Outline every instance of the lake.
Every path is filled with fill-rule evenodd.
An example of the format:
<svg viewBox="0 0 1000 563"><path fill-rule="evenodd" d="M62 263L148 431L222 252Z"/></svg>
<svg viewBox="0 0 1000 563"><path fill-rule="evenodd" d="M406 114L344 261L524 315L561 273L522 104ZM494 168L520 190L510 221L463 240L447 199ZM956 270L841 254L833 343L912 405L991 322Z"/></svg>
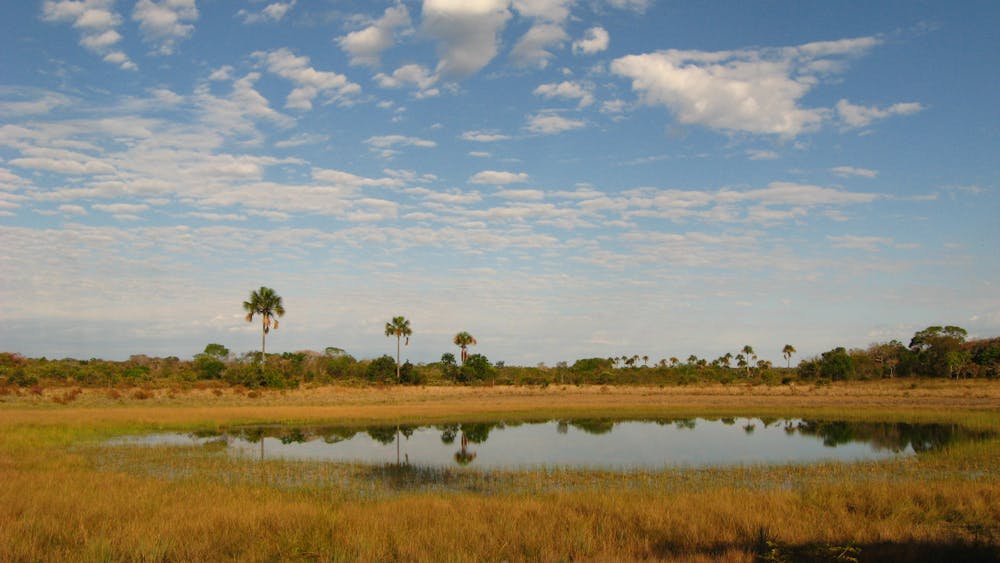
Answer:
<svg viewBox="0 0 1000 563"><path fill-rule="evenodd" d="M633 420L584 419L519 422L483 422L436 425L403 425L363 427L288 425L235 426L219 430L126 437L112 442L117 445L196 445L214 452L248 458L398 464L433 467L474 467L483 469L565 467L619 470L769 464L804 464L834 461L884 460L938 449L953 443L987 437L956 425L826 421L791 419L734 418L711 419L693 418L689 419Z"/></svg>

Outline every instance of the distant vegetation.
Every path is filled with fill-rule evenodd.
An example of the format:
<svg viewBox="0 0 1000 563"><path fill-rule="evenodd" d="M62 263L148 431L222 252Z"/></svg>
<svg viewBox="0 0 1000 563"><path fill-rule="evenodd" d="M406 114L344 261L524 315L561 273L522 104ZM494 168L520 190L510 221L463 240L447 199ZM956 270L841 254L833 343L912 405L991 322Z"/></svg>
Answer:
<svg viewBox="0 0 1000 563"><path fill-rule="evenodd" d="M0 386L71 385L87 386L148 385L156 386L205 382L254 388L286 388L309 384L335 384L488 385L610 384L679 385L707 382L721 383L786 384L802 381L814 383L853 380L876 380L902 377L981 378L1000 378L1000 338L966 340L966 330L952 326L933 326L916 333L907 346L897 341L873 344L863 350L838 347L800 362L797 367L776 367L758 358L752 346L746 345L735 355L728 353L710 361L691 355L684 362L675 357L654 360L639 355L602 358L585 358L552 366L508 366L501 362L492 362L483 354L468 354L467 346L477 343L466 331L455 336L465 361L456 361L454 353L443 353L439 362L415 364L386 355L375 359L357 359L341 348L263 355L256 351L235 355L222 344L211 343L191 360L134 355L125 361L29 358L13 353L0 353ZM397 346L410 335L409 321L400 317L387 324L386 335L397 337ZM790 344L781 351L787 361L796 351Z"/></svg>

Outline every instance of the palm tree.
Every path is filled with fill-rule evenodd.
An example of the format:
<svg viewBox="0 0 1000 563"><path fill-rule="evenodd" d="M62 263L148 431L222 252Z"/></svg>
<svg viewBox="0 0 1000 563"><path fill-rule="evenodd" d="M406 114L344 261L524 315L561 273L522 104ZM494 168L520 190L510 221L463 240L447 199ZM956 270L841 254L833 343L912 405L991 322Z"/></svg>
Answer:
<svg viewBox="0 0 1000 563"><path fill-rule="evenodd" d="M265 357L265 340L272 327L277 330L279 324L275 316L279 317L285 315L285 310L282 304L282 298L271 288L261 286L259 290L251 291L249 300L243 302L243 307L247 312L246 321L251 323L254 315L260 315L262 322L262 339L261 362Z"/></svg>
<svg viewBox="0 0 1000 563"><path fill-rule="evenodd" d="M743 347L741 351L745 358L747 370L747 376L749 377L752 365L757 359L754 349L748 344Z"/></svg>
<svg viewBox="0 0 1000 563"><path fill-rule="evenodd" d="M400 380L400 344L402 337L406 336L406 345L408 345L409 337L412 333L409 320L402 316L398 316L393 318L391 322L385 324L385 336L395 336L397 340L397 384Z"/></svg>
<svg viewBox="0 0 1000 563"><path fill-rule="evenodd" d="M468 352L467 347L470 345L476 345L477 343L476 339L469 333L465 331L462 331L455 335L453 340L454 344L460 347L461 351L461 360L464 365L468 356Z"/></svg>
<svg viewBox="0 0 1000 563"><path fill-rule="evenodd" d="M786 344L783 349L782 352L787 361L787 365L786 367L790 368L790 359L797 351L792 345Z"/></svg>

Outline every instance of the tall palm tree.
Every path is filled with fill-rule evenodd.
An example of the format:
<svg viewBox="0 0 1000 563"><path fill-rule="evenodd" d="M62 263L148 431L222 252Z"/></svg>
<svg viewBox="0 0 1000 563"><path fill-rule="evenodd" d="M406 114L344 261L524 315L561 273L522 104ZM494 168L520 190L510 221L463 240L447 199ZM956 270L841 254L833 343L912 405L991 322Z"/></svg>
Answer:
<svg viewBox="0 0 1000 563"><path fill-rule="evenodd" d="M790 359L797 351L792 345L786 344L783 349L782 352L787 361L787 365L786 367L790 368Z"/></svg>
<svg viewBox="0 0 1000 563"><path fill-rule="evenodd" d="M747 370L747 376L750 377L751 367L756 360L757 356L753 348L748 344L743 347L741 351L745 358Z"/></svg>
<svg viewBox="0 0 1000 563"><path fill-rule="evenodd" d="M385 333L386 337L393 336L397 337L397 384L400 380L400 345L402 337L406 337L405 345L408 345L409 337L412 333L409 320L402 316L398 316L393 318L391 322L385 324Z"/></svg>
<svg viewBox="0 0 1000 563"><path fill-rule="evenodd" d="M243 302L243 307L247 312L246 321L251 323L254 315L260 315L262 323L262 339L261 362L265 357L265 348L266 336L272 328L278 330L278 321L275 317L281 317L286 313L282 303L282 298L271 288L262 286L257 290L251 291L249 300Z"/></svg>
<svg viewBox="0 0 1000 563"><path fill-rule="evenodd" d="M467 347L470 345L476 345L477 341L471 334L465 331L462 331L455 335L453 340L454 344L460 347L461 351L461 359L463 366L468 357L468 352Z"/></svg>

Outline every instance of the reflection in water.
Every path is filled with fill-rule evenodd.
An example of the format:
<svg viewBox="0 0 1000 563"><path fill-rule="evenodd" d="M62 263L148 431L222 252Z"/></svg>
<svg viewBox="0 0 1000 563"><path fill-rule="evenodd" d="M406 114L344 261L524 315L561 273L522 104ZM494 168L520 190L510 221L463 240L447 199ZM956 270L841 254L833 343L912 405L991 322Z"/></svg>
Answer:
<svg viewBox="0 0 1000 563"><path fill-rule="evenodd" d="M476 464L491 467L583 466L613 468L660 467L671 465L724 465L744 463L801 463L830 460L880 459L935 450L957 442L988 438L989 433L972 431L958 425L827 421L769 418L744 420L739 426L733 417L713 420L684 418L640 421L621 421L609 419L578 419L525 423L487 422L453 423L434 426L397 425L360 428L332 426L239 426L217 431L198 431L180 438L161 435L132 439L129 443L195 442L209 452L233 451L265 459L265 442L271 457L388 463L408 465L412 457L420 465L444 465L442 447L459 467Z"/></svg>

